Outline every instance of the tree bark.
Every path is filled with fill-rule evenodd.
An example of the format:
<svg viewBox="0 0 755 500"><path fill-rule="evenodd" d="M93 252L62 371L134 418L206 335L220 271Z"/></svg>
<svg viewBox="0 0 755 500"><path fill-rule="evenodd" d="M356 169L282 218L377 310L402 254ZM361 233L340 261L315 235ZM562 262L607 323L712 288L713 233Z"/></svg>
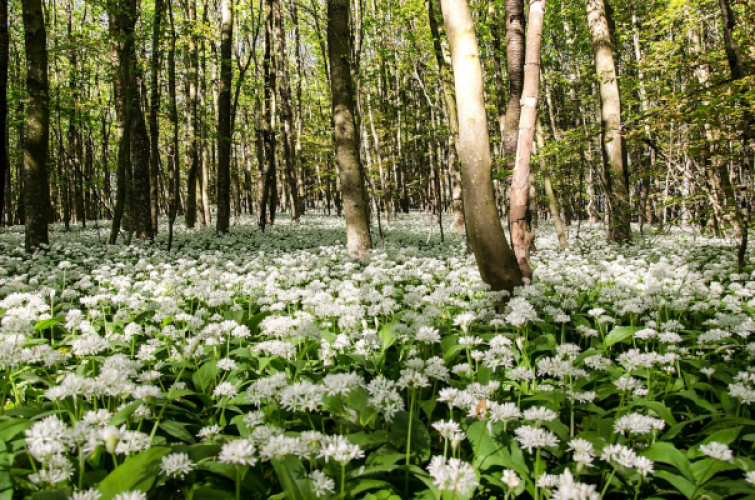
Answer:
<svg viewBox="0 0 755 500"><path fill-rule="evenodd" d="M218 153L217 176L217 206L216 231L221 234L228 233L230 225L230 168L232 137L231 122L231 98L233 71L232 60L233 34L233 0L221 0L221 32L220 55L220 86L218 104L218 141L217 145Z"/></svg>
<svg viewBox="0 0 755 500"><path fill-rule="evenodd" d="M529 19L524 77L523 97L521 101L523 106L519 122L519 130L517 143L515 167L513 172L509 215L512 242L515 254L526 283L532 279L529 261L534 236L530 232L530 225L528 219L528 201L530 186L530 162L537 115L540 74L540 52L545 4L545 0L532 0L530 4Z"/></svg>
<svg viewBox="0 0 755 500"><path fill-rule="evenodd" d="M187 22L189 31L188 42L188 52L186 73L187 95L186 109L188 149L186 155L187 189L185 202L184 219L187 228L192 228L196 225L197 215L197 177L199 161L198 148L197 104L198 100L198 71L197 26L197 5L196 0L189 0L186 2L187 8Z"/></svg>
<svg viewBox="0 0 755 500"><path fill-rule="evenodd" d="M168 190L169 194L168 209L169 226L168 251L170 251L172 246L174 224L177 216L180 185L180 156L179 125L176 86L176 67L175 63L176 51L176 33L173 15L172 0L167 0L170 22L171 36L168 57L168 88L170 103L170 122L172 126L172 142L168 149Z"/></svg>
<svg viewBox="0 0 755 500"><path fill-rule="evenodd" d="M503 147L503 155L506 159L506 170L513 170L515 165L515 158L517 148L519 123L521 112L521 102L524 83L525 49L525 29L526 25L523 0L505 0L505 18L506 40L507 70L509 78L509 100L504 120Z"/></svg>
<svg viewBox="0 0 755 500"><path fill-rule="evenodd" d="M158 227L159 205L158 185L160 160L159 149L159 123L160 101L160 82L161 40L163 5L163 0L155 0L152 42L152 54L150 67L151 79L150 111L149 115L151 155L150 160L150 205L151 221L154 232L157 233Z"/></svg>
<svg viewBox="0 0 755 500"><path fill-rule="evenodd" d="M448 155L448 161L449 175L451 179L452 195L452 203L454 215L453 231L459 235L465 232L464 208L462 198L461 175L456 163L456 159L459 146L459 125L453 86L451 81L452 75L444 57L435 14L434 0L426 0L426 5L428 12L428 16L436 61L438 65L446 110L446 114L450 133L449 141L450 145Z"/></svg>
<svg viewBox="0 0 755 500"><path fill-rule="evenodd" d="M24 146L23 177L24 181L25 229L25 248L28 253L33 253L42 246L49 244L48 224L50 213L49 182L47 168L47 157L49 137L49 92L47 43L43 9L41 0L24 0L22 4L26 61L26 82L28 94L27 121L27 129Z"/></svg>
<svg viewBox="0 0 755 500"><path fill-rule="evenodd" d="M258 224L263 233L268 222L272 223L274 206L276 202L276 186L275 179L276 175L275 154L276 150L275 125L275 89L277 81L274 66L273 52L274 38L274 0L266 0L265 13L265 46L263 58L264 102L263 110L264 120L262 135L262 140L264 165L260 165L261 175L260 179L261 185L259 215ZM270 212L270 220L267 219Z"/></svg>
<svg viewBox="0 0 755 500"><path fill-rule="evenodd" d="M596 71L600 85L601 103L601 122L602 126L601 143L607 167L605 176L609 214L608 240L618 242L631 242L631 217L629 200L627 159L624 138L622 134L622 108L608 19L605 0L586 0L587 17L594 54Z"/></svg>
<svg viewBox="0 0 755 500"><path fill-rule="evenodd" d="M566 248L568 245L556 199L552 185L548 166L545 158L541 156L540 163L541 172L546 193L548 200L549 210L552 217L559 242L560 248ZM536 125L536 140L537 148L542 155L545 144L542 127L538 117Z"/></svg>
<svg viewBox="0 0 755 500"><path fill-rule="evenodd" d="M483 82L479 51L474 24L467 0L442 0L441 4L452 57L459 125L459 151L462 167L463 195L465 218L470 245L475 255L482 279L496 291L504 290L512 292L515 287L522 284L522 273L504 235L495 202L491 172L491 157L485 105L483 95Z"/></svg>
<svg viewBox="0 0 755 500"><path fill-rule="evenodd" d="M364 186L363 171L360 158L355 115L354 91L351 75L350 44L351 36L349 18L349 0L327 0L328 16L328 50L329 56L333 122L335 130L335 150L339 168L339 174L346 221L348 251L350 255L363 259L372 246L371 241L367 201Z"/></svg>

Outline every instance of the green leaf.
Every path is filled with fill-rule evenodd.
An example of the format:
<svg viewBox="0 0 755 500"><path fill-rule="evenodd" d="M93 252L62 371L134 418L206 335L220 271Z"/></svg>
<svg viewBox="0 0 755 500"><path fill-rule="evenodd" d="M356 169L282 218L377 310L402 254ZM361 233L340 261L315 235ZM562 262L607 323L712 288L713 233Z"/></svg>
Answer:
<svg viewBox="0 0 755 500"><path fill-rule="evenodd" d="M283 460L270 460L280 483L286 493L287 500L315 500L315 496L310 484L310 482L306 475L306 470L300 459L291 455L287 455Z"/></svg>
<svg viewBox="0 0 755 500"><path fill-rule="evenodd" d="M251 317L247 323L248 328L253 336L257 331L261 322L267 317L273 314L271 311L263 311Z"/></svg>
<svg viewBox="0 0 755 500"><path fill-rule="evenodd" d="M428 430L424 423L414 414L412 421L411 438L411 452L423 460L427 460L430 456L431 440ZM405 448L407 444L407 437L409 430L409 413L405 411L395 413L393 425L391 432L391 439L395 446L401 448Z"/></svg>
<svg viewBox="0 0 755 500"><path fill-rule="evenodd" d="M115 426L121 425L127 421L130 417L143 403L139 400L128 404L113 416L110 421L110 425Z"/></svg>
<svg viewBox="0 0 755 500"><path fill-rule="evenodd" d="M12 500L14 490L9 466L10 456L5 442L0 440L0 500Z"/></svg>
<svg viewBox="0 0 755 500"><path fill-rule="evenodd" d="M633 337L635 332L641 329L640 327L622 326L624 327L617 327L611 330L611 332L605 337L604 346L609 347L619 342L626 342Z"/></svg>
<svg viewBox="0 0 755 500"><path fill-rule="evenodd" d="M162 458L172 450L167 447L154 447L128 458L108 475L100 484L98 488L101 494L100 500L111 500L115 495L132 490L149 491L159 473Z"/></svg>
<svg viewBox="0 0 755 500"><path fill-rule="evenodd" d="M193 374L192 379L195 388L198 389L202 392L206 392L210 385L214 380L217 373L216 365L214 359L205 363Z"/></svg>
<svg viewBox="0 0 755 500"><path fill-rule="evenodd" d="M31 497L34 500L68 500L70 493L70 489L57 489L53 490L39 491L32 494Z"/></svg>
<svg viewBox="0 0 755 500"><path fill-rule="evenodd" d="M654 475L667 481L686 497L689 500L691 500L695 492L696 488L695 484L682 477L667 471L661 470L657 470Z"/></svg>
<svg viewBox="0 0 755 500"><path fill-rule="evenodd" d="M172 436L183 441L191 444L195 444L195 440L191 433L186 430L184 425L176 421L172 420L166 420L160 423L160 428Z"/></svg>
<svg viewBox="0 0 755 500"><path fill-rule="evenodd" d="M36 331L43 331L52 327L62 322L65 318L58 317L54 317L44 320L38 321L34 327Z"/></svg>
<svg viewBox="0 0 755 500"><path fill-rule="evenodd" d="M687 480L694 483L695 479L691 464L688 458L672 444L668 442L655 442L648 450L643 453L644 456L656 462L665 463L674 466L678 471L682 473Z"/></svg>

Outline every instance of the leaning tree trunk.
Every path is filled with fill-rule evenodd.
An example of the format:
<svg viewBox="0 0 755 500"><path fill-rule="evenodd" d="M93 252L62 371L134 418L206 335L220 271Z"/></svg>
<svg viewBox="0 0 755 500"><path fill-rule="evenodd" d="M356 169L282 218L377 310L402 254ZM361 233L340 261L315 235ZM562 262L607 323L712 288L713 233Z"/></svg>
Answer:
<svg viewBox="0 0 755 500"><path fill-rule="evenodd" d="M328 27L327 31L330 68L333 122L335 130L335 150L339 168L339 174L345 214L347 234L347 246L350 255L363 259L371 247L371 239L367 203L356 128L354 92L351 75L350 44L351 36L349 18L349 0L327 0L328 14Z"/></svg>
<svg viewBox="0 0 755 500"><path fill-rule="evenodd" d="M529 20L530 25L527 37L526 57L521 117L519 121L519 131L517 143L515 166L512 181L509 216L512 242L516 257L526 281L531 280L531 268L528 263L534 236L530 232L528 217L528 196L530 188L530 166L532 146L536 123L538 102L540 73L540 52L545 4L545 0L532 0L530 3Z"/></svg>
<svg viewBox="0 0 755 500"><path fill-rule="evenodd" d="M631 238L631 218L629 198L627 156L622 132L621 101L615 65L610 31L606 11L605 0L586 0L587 16L594 53L596 72L600 83L601 105L601 120L602 126L601 143L607 165L605 178L609 216L608 240L618 242L629 242Z"/></svg>
<svg viewBox="0 0 755 500"><path fill-rule="evenodd" d="M522 283L522 274L515 257L506 240L496 208L491 172L491 156L483 91L483 82L479 51L473 20L467 0L442 0L441 4L444 16L446 31L450 44L454 76L459 125L459 151L462 167L463 195L466 224L470 245L475 255L482 279L495 291L506 290L510 292Z"/></svg>
<svg viewBox="0 0 755 500"><path fill-rule="evenodd" d="M0 226L5 225L5 206L6 182L10 175L10 165L8 153L7 119L8 111L7 90L8 74L9 52L8 7L8 0L0 0Z"/></svg>
<svg viewBox="0 0 755 500"><path fill-rule="evenodd" d="M218 105L218 131L217 198L217 210L216 231L221 234L229 232L230 220L230 168L232 137L231 122L231 93L233 72L232 61L233 31L233 0L221 0L220 86Z"/></svg>
<svg viewBox="0 0 755 500"><path fill-rule="evenodd" d="M458 150L459 130L457 110L453 87L451 80L452 76L444 57L435 15L434 0L426 0L429 22L435 55L441 77L444 99L450 134L448 158L449 174L451 181L452 204L454 215L453 229L455 233L460 234L465 232L464 208L462 199L461 176L456 164L456 158Z"/></svg>
<svg viewBox="0 0 755 500"><path fill-rule="evenodd" d="M42 4L41 0L23 0L22 5L27 71L26 80L28 96L27 119L27 131L25 139L23 169L25 217L25 248L28 253L34 253L40 246L49 244L48 225L50 213L49 184L47 168L47 157L49 137L49 94L47 41Z"/></svg>

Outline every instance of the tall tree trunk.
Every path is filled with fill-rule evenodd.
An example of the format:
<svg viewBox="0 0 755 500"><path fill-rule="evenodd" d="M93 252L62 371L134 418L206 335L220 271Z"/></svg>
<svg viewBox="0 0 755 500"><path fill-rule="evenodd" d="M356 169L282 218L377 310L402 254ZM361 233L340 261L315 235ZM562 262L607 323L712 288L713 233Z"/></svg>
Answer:
<svg viewBox="0 0 755 500"><path fill-rule="evenodd" d="M163 0L155 0L152 42L152 54L150 66L151 79L150 111L149 115L151 151L150 164L150 205L151 221L154 232L157 233L158 225L159 206L158 185L160 160L159 149L159 123L160 101L160 82L161 40L163 5Z"/></svg>
<svg viewBox="0 0 755 500"><path fill-rule="evenodd" d="M24 147L24 162L23 166L25 217L25 248L28 253L34 253L40 246L49 244L48 225L50 213L49 185L47 167L47 157L49 137L49 92L47 44L43 10L41 0L25 0L22 2L25 48L27 66L26 82L28 94L27 129Z"/></svg>
<svg viewBox="0 0 755 500"><path fill-rule="evenodd" d="M10 162L8 152L9 141L7 127L8 107L7 94L9 51L8 6L8 0L0 0L0 226L5 225L6 219L6 188L10 186Z"/></svg>
<svg viewBox="0 0 755 500"><path fill-rule="evenodd" d="M447 36L450 44L454 76L459 125L459 151L462 167L463 195L466 224L470 245L475 255L482 279L495 291L504 290L512 292L515 287L522 284L522 273L504 235L495 202L491 172L491 157L483 90L483 82L479 51L474 24L467 0L441 0Z"/></svg>
<svg viewBox="0 0 755 500"><path fill-rule="evenodd" d="M277 49L277 69L280 75L278 90L280 98L281 118L283 129L283 143L286 181L288 186L291 217L293 221L298 221L301 215L300 210L301 204L299 200L299 193L296 178L296 160L294 135L293 112L291 100L290 77L285 47L286 38L283 32L281 6L281 0L275 0L275 18Z"/></svg>
<svg viewBox="0 0 755 500"><path fill-rule="evenodd" d="M175 63L176 51L176 33L173 14L172 0L167 0L169 13L171 36L168 57L168 88L170 103L170 121L172 128L172 140L168 150L168 175L169 191L168 212L169 223L168 252L172 246L174 224L177 216L180 185L180 154L179 125L176 86L176 67Z"/></svg>
<svg viewBox="0 0 755 500"><path fill-rule="evenodd" d="M523 97L521 101L523 105L519 125L515 166L512 178L509 217L513 247L525 281L531 281L531 269L529 259L534 237L530 232L528 217L528 199L530 187L530 162L537 115L540 74L540 52L545 4L545 0L532 0L530 3L529 20L530 27L528 32L524 76Z"/></svg>
<svg viewBox="0 0 755 500"><path fill-rule="evenodd" d="M144 240L154 238L151 220L150 184L150 144L142 104L143 76L134 56L134 70L132 74L132 99L131 104L133 116L132 123L131 146L131 160L133 167L133 177L132 181L133 189L132 218L137 238Z"/></svg>
<svg viewBox="0 0 755 500"><path fill-rule="evenodd" d="M351 36L349 10L349 0L327 0L328 27L327 31L330 68L333 124L335 129L335 150L339 168L339 175L344 205L347 233L347 246L350 255L363 259L372 246L367 203L356 128L354 91L351 75L350 45Z"/></svg>
<svg viewBox="0 0 755 500"><path fill-rule="evenodd" d="M131 163L132 96L133 92L132 86L133 42L134 27L136 18L136 6L134 0L109 0L108 6L110 41L110 51L113 70L113 76L114 98L116 106L118 150L116 173L116 198L109 240L109 244L114 245L121 230L128 194L127 185Z"/></svg>
<svg viewBox="0 0 755 500"><path fill-rule="evenodd" d="M568 245L564 230L563 225L551 181L549 169L545 158L541 156L540 162L541 172L546 194L548 200L549 210L552 217L559 242L560 248L566 248ZM536 140L537 148L541 153L545 146L542 127L538 117L536 125Z"/></svg>
<svg viewBox="0 0 755 500"><path fill-rule="evenodd" d="M609 216L608 240L618 242L629 242L631 238L628 169L625 145L622 133L621 101L610 32L605 0L586 0L587 17L594 54L596 71L600 85L601 103L601 121L602 127L601 144L607 166L605 178Z"/></svg>
<svg viewBox="0 0 755 500"><path fill-rule="evenodd" d="M434 0L426 0L426 4L436 60L442 80L443 94L450 134L450 144L448 156L449 175L451 179L454 220L453 229L455 233L460 234L465 232L464 208L462 198L461 175L456 164L456 158L459 146L459 123L453 86L451 81L452 77L451 71L444 57L437 24Z"/></svg>
<svg viewBox="0 0 755 500"><path fill-rule="evenodd" d="M233 0L221 0L221 32L220 55L220 86L218 104L218 131L217 198L216 232L223 234L229 232L230 222L230 168L232 139L231 120L231 95L233 72L232 60L233 34Z"/></svg>
<svg viewBox="0 0 755 500"><path fill-rule="evenodd" d="M276 76L274 68L273 50L274 40L274 0L265 0L265 46L263 58L264 102L263 110L264 120L262 138L264 164L260 165L261 175L261 185L259 215L259 225L263 233L268 222L268 214L273 212L276 201L275 162L276 143L275 138L275 98ZM269 221L272 222L272 214Z"/></svg>
<svg viewBox="0 0 755 500"><path fill-rule="evenodd" d="M197 215L197 177L199 160L198 149L197 103L198 99L198 68L197 29L197 0L190 0L186 1L187 9L187 20L189 32L188 41L188 52L186 73L187 87L187 98L186 111L188 143L188 149L186 155L187 189L185 202L184 219L187 227L192 228L196 225Z"/></svg>
<svg viewBox="0 0 755 500"><path fill-rule="evenodd" d="M525 29L526 25L523 0L504 0L505 14L507 69L509 79L509 100L504 121L503 146L503 155L506 159L506 170L514 170L521 111L521 103L525 74Z"/></svg>

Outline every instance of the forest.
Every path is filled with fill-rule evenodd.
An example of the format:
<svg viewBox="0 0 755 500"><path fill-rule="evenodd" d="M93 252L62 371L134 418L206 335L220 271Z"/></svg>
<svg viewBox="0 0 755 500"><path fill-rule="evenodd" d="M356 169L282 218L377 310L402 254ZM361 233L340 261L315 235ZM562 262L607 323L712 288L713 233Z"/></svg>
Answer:
<svg viewBox="0 0 755 500"><path fill-rule="evenodd" d="M755 250L750 239L755 183L755 4L743 0L0 0L0 500L477 500L755 499L755 283Z"/></svg>

